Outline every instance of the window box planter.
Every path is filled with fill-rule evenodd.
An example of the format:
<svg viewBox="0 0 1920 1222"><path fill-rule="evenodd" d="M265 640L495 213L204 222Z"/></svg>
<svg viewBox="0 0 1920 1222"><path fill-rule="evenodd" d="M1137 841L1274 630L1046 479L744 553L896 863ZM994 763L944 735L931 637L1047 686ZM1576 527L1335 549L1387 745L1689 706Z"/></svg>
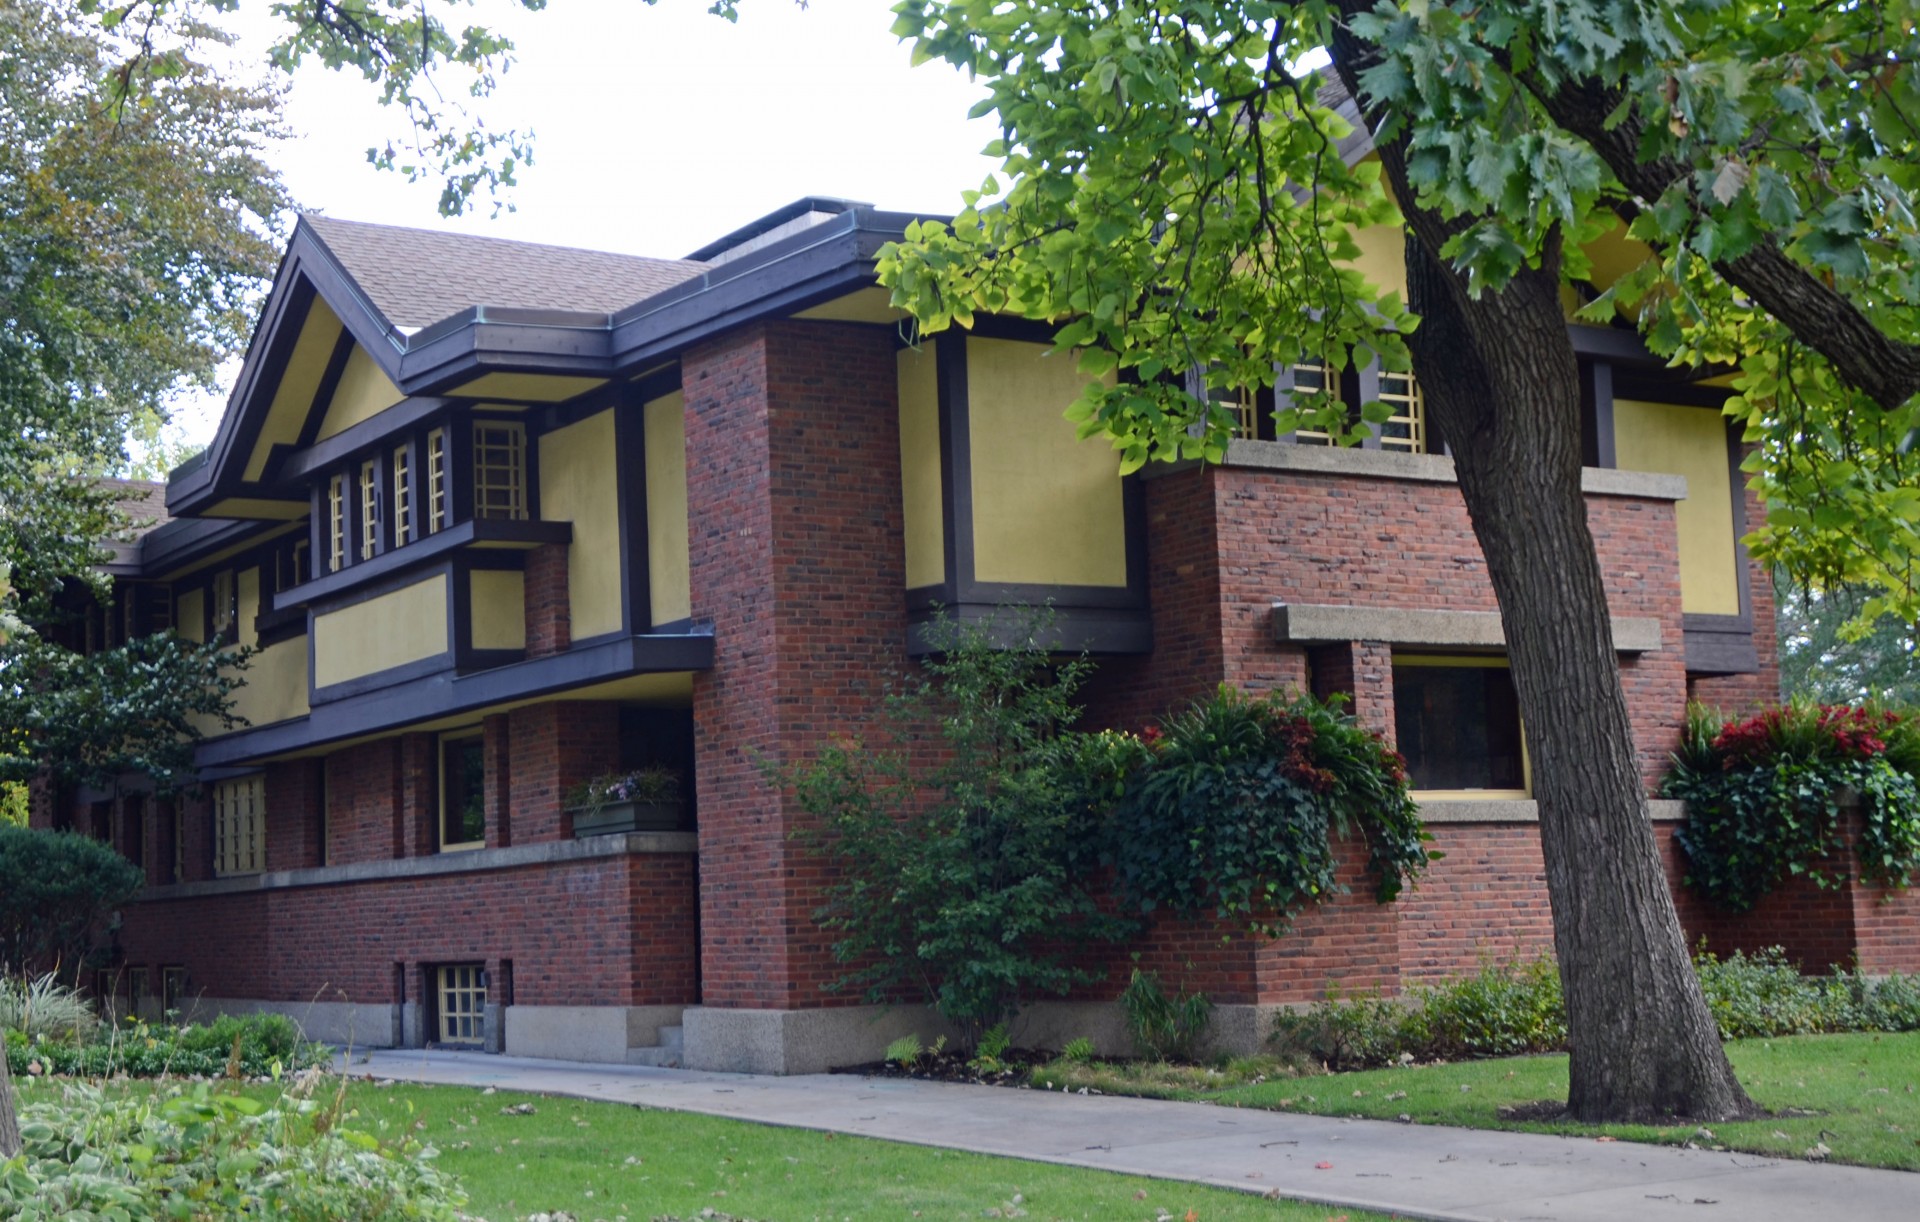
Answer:
<svg viewBox="0 0 1920 1222"><path fill-rule="evenodd" d="M607 802L597 810L586 807L569 808L576 839L594 835L623 833L639 831L678 831L687 828L685 801L657 802Z"/></svg>

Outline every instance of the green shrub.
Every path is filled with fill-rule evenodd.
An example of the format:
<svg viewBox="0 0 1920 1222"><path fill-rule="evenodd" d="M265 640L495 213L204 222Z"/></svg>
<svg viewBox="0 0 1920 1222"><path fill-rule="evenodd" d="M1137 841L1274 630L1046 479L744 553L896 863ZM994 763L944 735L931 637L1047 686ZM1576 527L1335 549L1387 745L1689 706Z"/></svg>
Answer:
<svg viewBox="0 0 1920 1222"><path fill-rule="evenodd" d="M1848 875L1838 813L1843 799L1856 794L1863 827L1854 851L1861 874L1877 884L1903 886L1920 864L1920 785L1913 770L1920 765L1920 731L1911 715L1876 706L1835 706L1795 700L1739 722L1727 721L1700 705L1690 706L1684 738L1662 792L1688 803L1689 817L1675 835L1688 860L1687 883L1730 911L1747 911L1784 878L1801 875L1822 886L1838 885Z"/></svg>
<svg viewBox="0 0 1920 1222"><path fill-rule="evenodd" d="M891 1041L887 1046L883 1055L885 1060L893 1063L903 1070L911 1068L923 1055L924 1049L917 1035L909 1033Z"/></svg>
<svg viewBox="0 0 1920 1222"><path fill-rule="evenodd" d="M1061 1058L1067 1061L1083 1065L1091 1063L1096 1055L1096 1047L1091 1037L1075 1037L1066 1043L1061 1052Z"/></svg>
<svg viewBox="0 0 1920 1222"><path fill-rule="evenodd" d="M1331 832L1359 828L1368 842L1378 901L1387 902L1428 862L1427 837L1408 788L1403 762L1382 740L1345 715L1305 695L1250 697L1224 684L1210 697L1167 719L1143 768L1127 783L1114 809L1114 852L1121 889L1143 911L1193 912L1209 909L1265 935L1279 934L1298 910L1338 890Z"/></svg>
<svg viewBox="0 0 1920 1222"><path fill-rule="evenodd" d="M117 1218L131 1222L183 1218L271 1218L307 1222L367 1222L402 1218L454 1222L466 1200L456 1183L433 1165L434 1151L413 1141L407 1132L387 1141L343 1125L341 1093L328 1104L316 1103L295 1088L270 1104L199 1085L150 1093L109 1095L78 1085L67 1086L58 1099L28 1101L20 1114L24 1153L0 1174L0 1217L22 1222L77 1218Z"/></svg>
<svg viewBox="0 0 1920 1222"><path fill-rule="evenodd" d="M1419 986L1410 991L1416 1007L1406 1015L1404 1040L1422 1056L1452 1059L1494 1057L1555 1050L1565 1046L1567 1032L1560 977L1553 960L1543 958L1524 965L1483 965L1477 974L1435 986Z"/></svg>
<svg viewBox="0 0 1920 1222"><path fill-rule="evenodd" d="M57 968L71 978L80 971L113 910L134 897L145 884L144 873L107 845L76 833L47 831L0 824L0 971Z"/></svg>
<svg viewBox="0 0 1920 1222"><path fill-rule="evenodd" d="M1121 940L1138 926L1100 908L1096 896L1105 794L1115 783L1112 746L1068 730L1078 712L1071 698L1090 668L1084 659L1055 665L1037 648L998 649L982 632L944 624L931 629L943 650L885 702L874 746L842 737L810 761L774 778L793 787L800 807L819 823L813 847L837 866L816 919L834 935L833 954L848 969L832 988L856 988L875 1004L910 998L929 1003L964 1032L968 1046L1037 995L1059 995L1100 980L1102 972L1083 966L1087 944Z"/></svg>
<svg viewBox="0 0 1920 1222"><path fill-rule="evenodd" d="M1279 1055L1287 1059L1308 1059L1336 1072L1385 1064L1405 1056L1418 1057L1418 1053L1408 1046L1406 1027L1408 1008L1398 1001L1371 993L1344 999L1335 993L1303 1010L1284 1010L1276 1014L1270 1039Z"/></svg>
<svg viewBox="0 0 1920 1222"><path fill-rule="evenodd" d="M32 979L16 978L0 975L0 1032L17 1031L31 1039L54 1038L82 1041L91 1035L99 1023L89 1001L71 986L60 982L51 972Z"/></svg>
<svg viewBox="0 0 1920 1222"><path fill-rule="evenodd" d="M224 1016L209 1025L179 1028L136 1021L120 1028L102 1027L90 1042L78 1043L57 1039L31 1039L16 1031L6 1036L9 1066L16 1077L27 1073L30 1065L37 1065L40 1073L99 1078L121 1073L132 1077L179 1076L220 1077L230 1073L245 1077L266 1077L281 1069L296 1069L329 1063L332 1052L324 1046L301 1043L297 1027L282 1014L253 1014L244 1016Z"/></svg>
<svg viewBox="0 0 1920 1222"><path fill-rule="evenodd" d="M1211 1000L1202 992L1187 993L1183 991L1172 997L1167 996L1155 975L1135 968L1120 999L1130 1033L1142 1050L1158 1060L1192 1060L1196 1043L1204 1034L1211 1014Z"/></svg>

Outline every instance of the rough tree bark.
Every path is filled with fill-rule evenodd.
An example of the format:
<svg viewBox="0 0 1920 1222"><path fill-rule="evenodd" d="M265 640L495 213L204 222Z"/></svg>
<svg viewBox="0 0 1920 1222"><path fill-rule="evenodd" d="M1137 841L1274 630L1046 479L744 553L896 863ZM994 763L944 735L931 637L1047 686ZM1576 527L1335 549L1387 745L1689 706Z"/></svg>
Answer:
<svg viewBox="0 0 1920 1222"><path fill-rule="evenodd" d="M4 1049L4 1032L0 1030L0 1160L10 1159L21 1152L22 1144L15 1101L10 1078L10 1071Z"/></svg>
<svg viewBox="0 0 1920 1222"><path fill-rule="evenodd" d="M1407 248L1408 304L1423 320L1409 344L1429 411L1455 449L1458 478L1499 602L1516 689L1527 730L1572 1057L1568 1110L1582 1120L1716 1119L1746 1113L1752 1106L1731 1070L1691 964L1648 819L1599 565L1580 485L1578 369L1560 302L1557 257L1476 300L1437 255L1449 232L1443 219L1414 205L1401 146L1386 142L1378 150L1412 234ZM1354 66L1362 49L1347 36L1335 38L1334 62L1349 91L1359 98Z"/></svg>

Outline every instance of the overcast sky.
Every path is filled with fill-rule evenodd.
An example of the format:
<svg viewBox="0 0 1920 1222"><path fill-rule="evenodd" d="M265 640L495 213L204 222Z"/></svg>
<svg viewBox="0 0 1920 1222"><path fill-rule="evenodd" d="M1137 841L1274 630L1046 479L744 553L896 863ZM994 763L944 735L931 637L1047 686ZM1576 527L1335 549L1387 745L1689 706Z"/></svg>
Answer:
<svg viewBox="0 0 1920 1222"><path fill-rule="evenodd" d="M477 0L473 20L512 34L518 59L480 110L490 126L530 128L536 133L535 159L507 198L518 210L494 216L484 200L470 216L448 221L437 215L440 184L372 170L366 148L406 135L399 116L378 106L373 88L360 78L306 68L293 82L287 116L296 136L275 157L300 207L347 219L436 228L674 258L805 194L841 196L896 209L951 213L993 166L978 151L998 133L991 121L964 118L983 91L942 63L910 67L909 50L890 33L889 0L815 0L804 10L790 0L745 0L738 25L707 14L705 0L551 0L546 12L528 13L502 0ZM182 404L176 414L182 435L200 444L210 439L223 399Z"/></svg>

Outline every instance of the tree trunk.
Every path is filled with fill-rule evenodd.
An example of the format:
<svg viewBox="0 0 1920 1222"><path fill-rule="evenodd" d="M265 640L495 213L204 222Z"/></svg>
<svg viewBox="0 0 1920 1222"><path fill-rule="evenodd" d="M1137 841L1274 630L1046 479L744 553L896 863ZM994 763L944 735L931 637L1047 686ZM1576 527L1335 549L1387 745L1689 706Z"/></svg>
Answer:
<svg viewBox="0 0 1920 1222"><path fill-rule="evenodd" d="M1649 822L1599 565L1581 493L1578 370L1560 302L1557 252L1501 290L1475 299L1436 254L1449 234L1448 222L1413 205L1401 146L1387 141L1379 150L1411 232L1407 253L1409 305L1423 320L1409 343L1430 414L1455 451L1457 475L1497 596L1530 752L1571 1051L1570 1113L1581 1120L1721 1119L1752 1110L1733 1074L1691 964ZM1336 36L1335 65L1357 98L1352 36Z"/></svg>
<svg viewBox="0 0 1920 1222"><path fill-rule="evenodd" d="M5 1050L5 1033L0 1029L0 1160L10 1159L21 1152L22 1144L16 1107Z"/></svg>

